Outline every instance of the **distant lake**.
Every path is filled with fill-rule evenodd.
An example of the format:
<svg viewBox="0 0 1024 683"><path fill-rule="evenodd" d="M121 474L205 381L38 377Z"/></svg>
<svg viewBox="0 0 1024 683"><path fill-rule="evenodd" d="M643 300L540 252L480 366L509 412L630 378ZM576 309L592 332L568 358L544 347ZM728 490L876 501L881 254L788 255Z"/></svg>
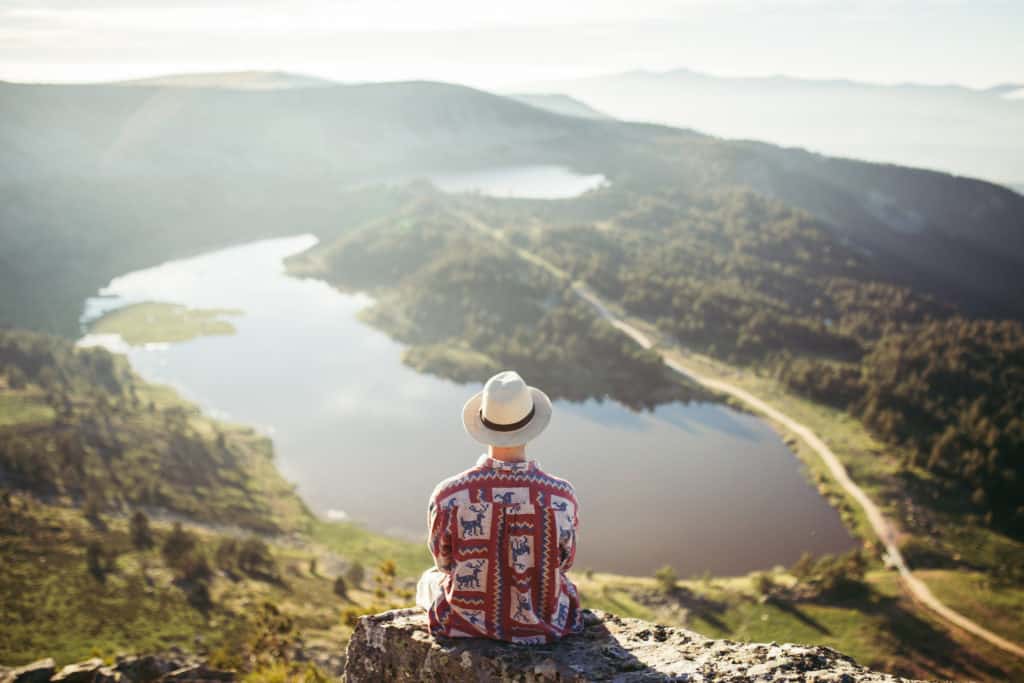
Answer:
<svg viewBox="0 0 1024 683"><path fill-rule="evenodd" d="M301 236L253 243L126 274L84 304L84 321L125 304L150 300L184 304L191 307L242 309L246 314L231 318L238 334L126 350L133 366L147 379L172 385L217 417L256 426L273 437L280 468L318 515L348 516L378 530L417 539L424 536L426 500L438 480L473 465L481 450L461 429L461 406L478 385L460 385L416 372L401 363L402 345L356 319L357 312L371 302L367 297L340 293L321 281L293 279L284 274L282 259L316 244L313 236ZM706 571L733 574L794 562L804 550L816 553L844 551L856 545L834 511L806 480L797 459L764 421L715 404L665 405L652 412L636 413L615 402L558 403L549 430L529 448L543 468L573 481L581 501L582 524L577 566L645 576L669 562L684 576Z"/></svg>
<svg viewBox="0 0 1024 683"><path fill-rule="evenodd" d="M554 199L575 197L606 184L607 180L602 174L578 174L565 167L552 165L529 165L480 169L467 172L434 174L428 177L442 191L452 193L473 192L496 197L511 197L541 199Z"/></svg>

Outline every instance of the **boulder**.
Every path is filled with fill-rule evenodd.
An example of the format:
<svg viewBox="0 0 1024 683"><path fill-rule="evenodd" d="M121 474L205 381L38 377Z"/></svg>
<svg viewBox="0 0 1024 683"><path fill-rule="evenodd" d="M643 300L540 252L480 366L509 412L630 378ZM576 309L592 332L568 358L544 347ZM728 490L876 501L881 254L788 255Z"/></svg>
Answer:
<svg viewBox="0 0 1024 683"><path fill-rule="evenodd" d="M91 658L91 659L76 663L67 665L60 670L61 671L50 679L52 683L91 683L96 676L97 672L104 666L103 660L99 658Z"/></svg>
<svg viewBox="0 0 1024 683"><path fill-rule="evenodd" d="M167 673L183 666L184 662L179 659L172 659L150 655L142 656L119 656L115 665L114 670L133 683L149 683L157 680Z"/></svg>
<svg viewBox="0 0 1024 683"><path fill-rule="evenodd" d="M109 666L111 667L103 667L98 670L93 679L93 683L122 683L124 678L121 673L115 667Z"/></svg>
<svg viewBox="0 0 1024 683"><path fill-rule="evenodd" d="M349 643L345 670L347 683L386 681L574 682L605 681L624 683L664 681L702 683L734 683L753 681L800 683L890 683L905 680L858 666L852 659L826 647L785 644L750 644L710 639L685 629L666 627L597 611L585 612L585 632L550 645L516 645L481 639L436 639L428 633L425 613L418 609L403 609L361 618Z"/></svg>
<svg viewBox="0 0 1024 683"><path fill-rule="evenodd" d="M56 669L56 662L51 658L45 658L23 666L8 670L0 680L3 683L45 683L52 677Z"/></svg>

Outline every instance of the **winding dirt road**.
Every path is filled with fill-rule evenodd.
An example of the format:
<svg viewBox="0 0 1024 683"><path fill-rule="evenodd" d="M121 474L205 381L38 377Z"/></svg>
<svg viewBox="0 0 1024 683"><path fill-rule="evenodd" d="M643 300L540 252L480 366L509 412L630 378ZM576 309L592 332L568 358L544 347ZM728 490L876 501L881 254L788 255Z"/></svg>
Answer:
<svg viewBox="0 0 1024 683"><path fill-rule="evenodd" d="M684 366L672 356L682 356L679 351L667 351L655 348L655 342L644 332L614 314L594 292L580 282L573 282L570 287L576 295L595 309L599 315L636 342L642 348L659 353L668 367L685 377L714 391L734 397L753 410L780 424L803 440L823 461L835 479L861 506L874 532L885 547L888 562L898 570L906 590L912 597L946 621L1018 657L1024 658L1024 647L992 632L941 602L920 579L913 575L895 542L894 529L877 506L853 480L832 450L807 426L793 419L747 391L730 383L700 374ZM468 225L509 246L522 258L548 271L560 279L571 280L569 274L537 255L508 243L503 234L467 212L456 212Z"/></svg>
<svg viewBox="0 0 1024 683"><path fill-rule="evenodd" d="M668 367L689 379L714 391L732 396L753 410L780 424L803 440L825 463L837 483L855 499L863 509L872 528L885 547L888 560L897 570L911 596L947 621L1004 650L1024 659L1024 648L988 630L942 603L919 578L913 575L895 542L894 530L879 508L849 476L845 468L831 449L808 427L794 420L747 391L732 384L697 373L670 357L674 354L659 351L650 337L635 327L615 316L596 295L582 284L576 283L571 286L577 295L592 306L601 316L643 348L660 352Z"/></svg>

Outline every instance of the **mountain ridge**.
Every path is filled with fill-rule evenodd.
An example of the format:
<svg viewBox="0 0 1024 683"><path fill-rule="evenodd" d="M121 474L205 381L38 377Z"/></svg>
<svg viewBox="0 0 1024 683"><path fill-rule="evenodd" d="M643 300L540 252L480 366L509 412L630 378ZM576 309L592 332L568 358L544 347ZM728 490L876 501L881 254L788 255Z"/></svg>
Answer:
<svg viewBox="0 0 1024 683"><path fill-rule="evenodd" d="M779 145L806 147L829 155L928 168L1003 182L1020 182L1024 177L1024 151L1019 134L1024 88L1011 83L980 89L960 85L882 84L845 80L818 80L782 76L760 77L723 77L687 70L663 72L637 71L558 81L541 81L517 86L517 92L562 92L621 120L643 120L688 127L728 138L756 139Z"/></svg>
<svg viewBox="0 0 1024 683"><path fill-rule="evenodd" d="M80 275L53 270L61 258L92 283L61 307L73 306L120 271L154 264L115 253L132 251L147 239L186 240L177 234L217 219L189 248L280 234L298 217L329 232L338 207L353 188L437 172L505 165L560 164L581 172L604 174L611 182L642 192L671 185L702 192L739 185L773 196L830 222L855 245L874 254L880 263L931 291L991 314L1024 316L1024 304L1017 295L1016 271L1024 262L1024 198L994 184L938 172L838 158L758 142L725 140L670 126L563 116L497 95L458 85L414 81L283 90L245 91L189 87L0 85L0 107L8 114L0 125L0 142L9 152L0 164L0 230L9 254L1 283L15 293L34 283ZM52 320L61 315L65 331L72 322L47 304L48 289L37 284L25 292L35 302L30 310L12 301L3 302L0 319L55 330ZM104 244L100 226L117 226L118 246ZM39 250L35 235L67 235ZM99 279L91 274L93 261L110 262ZM75 215L77 229L63 223L65 215Z"/></svg>

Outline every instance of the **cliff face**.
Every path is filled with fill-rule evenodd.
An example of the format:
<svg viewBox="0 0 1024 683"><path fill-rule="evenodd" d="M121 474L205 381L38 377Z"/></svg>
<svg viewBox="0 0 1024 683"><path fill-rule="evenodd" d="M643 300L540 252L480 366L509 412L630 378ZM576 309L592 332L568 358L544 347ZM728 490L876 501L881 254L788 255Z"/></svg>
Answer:
<svg viewBox="0 0 1024 683"><path fill-rule="evenodd" d="M749 681L776 681L816 683L890 683L907 680L861 668L851 659L829 648L782 644L744 644L726 640L711 640L691 631L661 626L596 611L585 613L586 628L583 634L550 646L517 646L485 640L435 640L427 631L425 614L419 609L397 610L361 619L349 644L346 668L346 683L378 681L476 681L487 682L598 681L633 682L675 681L719 683Z"/></svg>

